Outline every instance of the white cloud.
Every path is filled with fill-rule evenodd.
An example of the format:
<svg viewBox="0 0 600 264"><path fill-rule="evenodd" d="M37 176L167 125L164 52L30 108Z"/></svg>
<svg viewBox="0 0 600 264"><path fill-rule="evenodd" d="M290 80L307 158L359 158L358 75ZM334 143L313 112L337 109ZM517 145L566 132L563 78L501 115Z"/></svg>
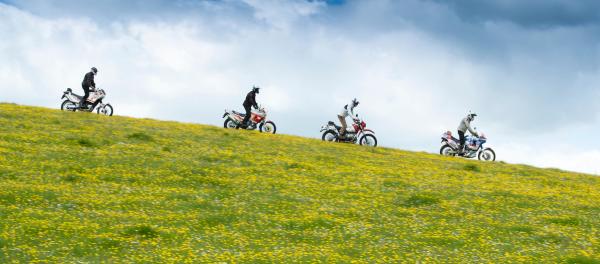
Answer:
<svg viewBox="0 0 600 264"><path fill-rule="evenodd" d="M292 23L303 17L312 15L317 13L325 6L325 2L315 1L291 0L287 1L271 0L243 0L244 2L253 7L255 11L254 14L255 18L262 20L276 28L282 30L289 30Z"/></svg>
<svg viewBox="0 0 600 264"><path fill-rule="evenodd" d="M600 160L600 151L596 150L583 150L576 146L565 145L555 141L549 140L545 146L539 146L535 147L524 143L518 143L510 142L507 144L496 145L495 149L497 153L511 153L501 159L508 162L517 163L529 164L541 167L552 168L559 168L567 170L583 172L600 175L600 166L597 165Z"/></svg>

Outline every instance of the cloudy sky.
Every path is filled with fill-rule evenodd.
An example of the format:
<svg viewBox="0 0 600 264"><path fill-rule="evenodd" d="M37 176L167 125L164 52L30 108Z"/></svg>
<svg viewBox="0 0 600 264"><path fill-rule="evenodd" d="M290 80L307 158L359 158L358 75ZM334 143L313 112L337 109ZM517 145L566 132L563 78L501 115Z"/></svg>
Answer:
<svg viewBox="0 0 600 264"><path fill-rule="evenodd" d="M278 124L278 132L318 138L320 125L335 118L341 107L355 97L362 101L358 111L377 134L381 145L416 151L438 152L441 132L455 130L460 120L470 109L480 114L474 125L487 135L500 160L600 174L600 141L596 136L600 129L600 2L593 0L488 0L329 0L128 0L0 0L0 101L58 108L61 93L67 86L81 92L81 80L92 65L98 68L97 84L106 90L117 114L121 115L221 125L223 108L240 108L243 98L253 84L263 87L258 100L270 110L270 117Z"/></svg>

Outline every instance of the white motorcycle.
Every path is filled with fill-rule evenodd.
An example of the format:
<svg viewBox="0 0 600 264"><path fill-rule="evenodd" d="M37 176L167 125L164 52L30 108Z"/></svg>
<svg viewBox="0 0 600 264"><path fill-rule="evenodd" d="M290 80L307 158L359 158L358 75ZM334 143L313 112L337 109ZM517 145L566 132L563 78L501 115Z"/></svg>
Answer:
<svg viewBox="0 0 600 264"><path fill-rule="evenodd" d="M249 119L249 123L246 129L249 130L253 130L258 128L260 132L272 134L276 134L276 126L274 122L267 119L267 111L261 106L259 109L251 111L251 115ZM245 117L245 113L241 113L233 110L225 110L223 117L225 119L224 124L224 128L234 129L240 126Z"/></svg>
<svg viewBox="0 0 600 264"><path fill-rule="evenodd" d="M460 140L454 137L450 131L444 132L441 137L441 142L440 155L448 156L461 156L465 158L473 158L477 157L479 160L488 161L496 161L496 153L492 148L488 147L484 147L484 145L487 141L485 134L481 133L479 137L472 136L466 135L465 140L464 153L460 155Z"/></svg>
<svg viewBox="0 0 600 264"><path fill-rule="evenodd" d="M113 107L109 104L105 104L101 101L106 97L106 92L102 89L90 89L90 93L87 100L87 104L83 108L79 106L82 96L78 95L73 92L71 88L67 88L63 95L61 99L65 99L61 105L61 110L66 111L78 111L91 112L96 110L97 114L101 114L109 116L113 116Z"/></svg>
<svg viewBox="0 0 600 264"><path fill-rule="evenodd" d="M366 122L358 118L357 114L355 119L353 117L353 123L351 128L347 128L344 138L340 135L341 126L336 125L333 121L329 121L326 125L322 126L320 131L323 132L322 137L323 141L333 142L350 143L355 144L357 143L361 145L373 147L377 147L377 139L374 131L366 127Z"/></svg>

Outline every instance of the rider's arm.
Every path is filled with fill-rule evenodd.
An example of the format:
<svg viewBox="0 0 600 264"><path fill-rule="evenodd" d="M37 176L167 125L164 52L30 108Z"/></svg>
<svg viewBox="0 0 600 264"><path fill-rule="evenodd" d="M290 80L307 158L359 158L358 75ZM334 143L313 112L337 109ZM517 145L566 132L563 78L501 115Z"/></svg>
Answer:
<svg viewBox="0 0 600 264"><path fill-rule="evenodd" d="M356 120L357 118L355 113L354 110L355 107L350 107L350 114L352 119Z"/></svg>
<svg viewBox="0 0 600 264"><path fill-rule="evenodd" d="M467 123L467 127L469 132L473 135L477 137L478 137L478 135L476 131L471 127L470 123Z"/></svg>
<svg viewBox="0 0 600 264"><path fill-rule="evenodd" d="M259 108L257 103L256 101L256 97L255 99L256 94L253 94L252 99L252 103L255 109L258 109Z"/></svg>

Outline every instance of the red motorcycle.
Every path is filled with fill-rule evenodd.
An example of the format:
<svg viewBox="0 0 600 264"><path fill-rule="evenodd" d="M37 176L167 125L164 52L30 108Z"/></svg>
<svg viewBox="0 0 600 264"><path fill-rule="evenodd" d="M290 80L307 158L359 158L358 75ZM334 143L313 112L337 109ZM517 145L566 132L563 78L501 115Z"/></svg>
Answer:
<svg viewBox="0 0 600 264"><path fill-rule="evenodd" d="M340 134L341 126L336 125L333 121L329 121L327 125L326 125L321 128L321 132L324 132L322 136L323 141L335 142L350 143L364 145L374 147L378 146L377 139L374 131L366 128L366 123L362 120L358 119L358 114L356 119L354 117L352 127L348 129L343 137Z"/></svg>
<svg viewBox="0 0 600 264"><path fill-rule="evenodd" d="M252 130L258 128L260 132L275 134L276 132L276 126L274 122L267 119L267 112L262 106L257 110L252 110L248 125L245 129ZM226 110L222 118L226 118L224 124L224 128L234 129L240 126L246 114L231 110Z"/></svg>

